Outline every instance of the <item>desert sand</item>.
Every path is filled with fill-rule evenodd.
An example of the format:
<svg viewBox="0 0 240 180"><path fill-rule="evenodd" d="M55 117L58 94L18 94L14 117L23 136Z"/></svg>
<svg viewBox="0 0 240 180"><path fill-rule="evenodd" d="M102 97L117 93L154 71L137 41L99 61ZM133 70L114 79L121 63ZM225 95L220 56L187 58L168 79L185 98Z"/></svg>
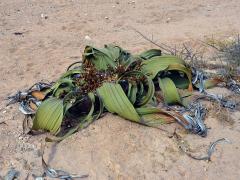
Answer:
<svg viewBox="0 0 240 180"><path fill-rule="evenodd" d="M239 0L151 0L147 1L143 0L51 0L0 0L0 121L7 124L0 124L0 176L4 176L11 167L21 172L19 179L32 178L31 174L41 175L42 171L40 151L41 142L46 135L32 136L22 134L22 122L24 117L18 110L17 105L7 107L5 98L19 90L26 89L36 82L43 80L56 80L66 69L69 64L81 59L81 54L85 45L89 43L99 47L109 43L114 43L134 53L156 47L137 34L132 28L136 29L148 36L161 43L176 44L194 40L200 40L212 35L219 36L229 36L240 31L240 5ZM51 166L57 169L62 169L72 173L89 175L88 179L94 180L117 179L149 179L208 179L237 180L240 176L240 115L239 111L229 113L234 123L224 123L217 118L218 110L208 115L205 122L210 129L206 138L191 134L187 134L182 127L177 124L173 124L166 127L171 133L175 127L178 132L183 134L183 138L190 144L192 151L203 155L210 143L220 138L228 138L232 144L218 144L210 162L193 160L178 149L177 142L166 133L160 130L139 125L109 114L93 123L87 128L75 134L53 147L53 143L48 143L44 157ZM221 88L215 88L210 91L225 95L232 94L228 90Z"/></svg>

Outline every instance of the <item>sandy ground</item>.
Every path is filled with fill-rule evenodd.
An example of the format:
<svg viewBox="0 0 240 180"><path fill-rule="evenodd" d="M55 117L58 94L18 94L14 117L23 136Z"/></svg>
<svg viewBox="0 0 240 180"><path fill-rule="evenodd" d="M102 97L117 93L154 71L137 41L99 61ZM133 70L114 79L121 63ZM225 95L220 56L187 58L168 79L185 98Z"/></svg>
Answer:
<svg viewBox="0 0 240 180"><path fill-rule="evenodd" d="M152 0L148 1L144 0L127 1L123 0L40 0L0 0L0 123L5 120L6 124L0 124L0 176L4 175L12 166L21 172L20 179L25 179L28 173L41 174L40 144L44 136L22 136L22 125L23 115L17 110L17 106L5 107L5 97L19 90L26 88L43 79L55 80L62 73L69 64L80 59L82 51L87 42L83 37L88 36L92 39L91 43L100 46L107 43L114 43L135 53L154 47L131 29L133 27L158 41L170 44L179 43L190 40L197 40L213 34L217 36L227 35L233 33L239 33L240 27L240 5L239 0ZM180 151L175 140L162 131L156 129L144 127L124 120L110 114L94 123L88 128L59 143L56 147L51 148L52 144L48 144L45 157L53 167L66 170L73 173L84 174L89 174L88 179L96 179L100 180L111 179L218 179L238 180L240 176L240 123L240 112L229 113L235 123L224 123L216 118L217 110L206 118L206 125L211 128L207 137L203 138L189 134L184 134L184 139L188 141L193 151L197 153L204 153L210 142L223 137L228 138L233 143L218 145L211 162L193 160ZM221 88L216 88L211 91L226 94L231 93ZM181 134L184 130L176 124L171 126L170 131L176 126Z"/></svg>

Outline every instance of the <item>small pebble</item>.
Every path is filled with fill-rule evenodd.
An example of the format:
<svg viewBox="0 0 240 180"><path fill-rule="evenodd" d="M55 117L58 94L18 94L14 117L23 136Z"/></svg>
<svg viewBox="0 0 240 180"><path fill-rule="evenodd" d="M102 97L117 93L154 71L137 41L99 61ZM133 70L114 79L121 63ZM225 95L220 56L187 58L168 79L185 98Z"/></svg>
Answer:
<svg viewBox="0 0 240 180"><path fill-rule="evenodd" d="M92 40L87 34L85 37L85 40L91 41Z"/></svg>
<svg viewBox="0 0 240 180"><path fill-rule="evenodd" d="M167 18L166 23L169 23L171 19L172 18Z"/></svg>
<svg viewBox="0 0 240 180"><path fill-rule="evenodd" d="M231 36L227 39L232 42L233 40L234 42L235 38Z"/></svg>
<svg viewBox="0 0 240 180"><path fill-rule="evenodd" d="M129 4L135 4L135 1L131 1L129 2L127 3Z"/></svg>
<svg viewBox="0 0 240 180"><path fill-rule="evenodd" d="M109 19L109 17L105 16L105 19Z"/></svg>
<svg viewBox="0 0 240 180"><path fill-rule="evenodd" d="M47 19L48 17L48 16L42 13L41 16L41 18Z"/></svg>
<svg viewBox="0 0 240 180"><path fill-rule="evenodd" d="M5 114L7 111L5 110L1 113Z"/></svg>
<svg viewBox="0 0 240 180"><path fill-rule="evenodd" d="M23 137L21 136L20 135L18 139L20 140L23 140Z"/></svg>

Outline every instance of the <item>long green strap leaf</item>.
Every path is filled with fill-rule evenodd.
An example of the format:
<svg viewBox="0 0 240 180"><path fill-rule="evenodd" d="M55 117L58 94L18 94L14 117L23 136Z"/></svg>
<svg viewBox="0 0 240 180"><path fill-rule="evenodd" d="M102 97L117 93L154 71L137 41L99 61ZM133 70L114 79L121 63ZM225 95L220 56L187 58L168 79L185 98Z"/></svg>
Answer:
<svg viewBox="0 0 240 180"><path fill-rule="evenodd" d="M180 124L189 125L188 120L187 122L183 115L175 111L167 111L159 108L153 107L146 107L144 108L137 108L136 110L139 114L141 117L141 123L148 126L155 127L159 127L159 125L166 123L170 123L176 121L180 123Z"/></svg>
<svg viewBox="0 0 240 180"><path fill-rule="evenodd" d="M96 48L89 46L86 47L84 51L83 58L84 61L89 61L93 63L98 70L107 70L109 66L113 68L116 68L116 63L115 61L119 58L121 49L119 47L111 45L105 45L105 47L101 49Z"/></svg>
<svg viewBox="0 0 240 180"><path fill-rule="evenodd" d="M101 98L104 104L108 111L112 113L116 113L120 116L129 120L136 121L134 122L139 122L140 118L132 104L127 97L122 88L119 84L111 83L104 83L101 87L97 89L97 92L98 94Z"/></svg>
<svg viewBox="0 0 240 180"><path fill-rule="evenodd" d="M54 97L51 97L42 103L39 107L34 118L33 125L32 129L37 130L42 129L47 130L54 134L58 133L59 130L63 119L63 104L62 100L59 99Z"/></svg>
<svg viewBox="0 0 240 180"><path fill-rule="evenodd" d="M170 64L167 69L167 70L171 71L172 70L180 71L186 74L189 81L189 87L188 85L189 90L193 91L191 90L193 89L192 86L192 77L191 70L182 64Z"/></svg>
<svg viewBox="0 0 240 180"><path fill-rule="evenodd" d="M103 109L104 107L101 99L99 99L100 104L99 111L95 113L94 111L95 109L94 105L95 99L95 95L93 93L89 93L88 96L90 99L92 104L91 108L89 112L86 116L82 117L79 118L79 124L76 126L70 129L64 136L60 137L48 137L47 136L46 141L51 142L58 142L63 140L79 130L85 128L95 120L99 118L103 112Z"/></svg>
<svg viewBox="0 0 240 180"><path fill-rule="evenodd" d="M219 84L223 82L225 82L220 78L214 78L210 79L204 80L203 85L204 85L204 89L209 89L213 87L215 87ZM200 87L199 83L198 83L194 85L195 87L199 88Z"/></svg>
<svg viewBox="0 0 240 180"><path fill-rule="evenodd" d="M173 122L175 121L173 117L172 117L164 111L158 108L154 107L145 107L143 108L136 108L136 110L141 117L141 119L140 123L149 126L154 127L158 127L160 125Z"/></svg>
<svg viewBox="0 0 240 180"><path fill-rule="evenodd" d="M73 70L69 70L63 74L60 78L61 79L67 78L74 75L75 74L81 74L83 71L80 69L71 69Z"/></svg>
<svg viewBox="0 0 240 180"><path fill-rule="evenodd" d="M171 79L169 78L158 78L160 88L161 88L163 94L164 102L167 104L181 103L181 100L178 92L175 85Z"/></svg>
<svg viewBox="0 0 240 180"><path fill-rule="evenodd" d="M138 90L137 85L133 85L131 88L130 93L129 97L128 95L130 101L132 102L130 103L134 104L136 101L137 92Z"/></svg>
<svg viewBox="0 0 240 180"><path fill-rule="evenodd" d="M162 55L161 50L157 49L152 49L145 51L140 54L139 56L145 60L147 60L153 57L157 56L161 56Z"/></svg>
<svg viewBox="0 0 240 180"><path fill-rule="evenodd" d="M137 105L140 106L146 105L153 98L155 90L154 84L151 78L150 78L143 73L144 72L138 71L131 71L124 74L124 75L119 78L117 82L123 78L126 77L132 77L130 76L136 77L138 76L143 77L147 80L146 81L145 85L147 85L148 89L146 93L144 94L143 95L144 89L142 82L140 82L140 88L138 93L140 93L140 99L138 99Z"/></svg>
<svg viewBox="0 0 240 180"><path fill-rule="evenodd" d="M143 61L141 70L143 73L148 75L151 79L155 78L156 75L160 72L165 70L170 66L168 65L175 64L180 64L185 65L185 62L181 59L175 56L166 55L164 56L156 56L146 61Z"/></svg>

